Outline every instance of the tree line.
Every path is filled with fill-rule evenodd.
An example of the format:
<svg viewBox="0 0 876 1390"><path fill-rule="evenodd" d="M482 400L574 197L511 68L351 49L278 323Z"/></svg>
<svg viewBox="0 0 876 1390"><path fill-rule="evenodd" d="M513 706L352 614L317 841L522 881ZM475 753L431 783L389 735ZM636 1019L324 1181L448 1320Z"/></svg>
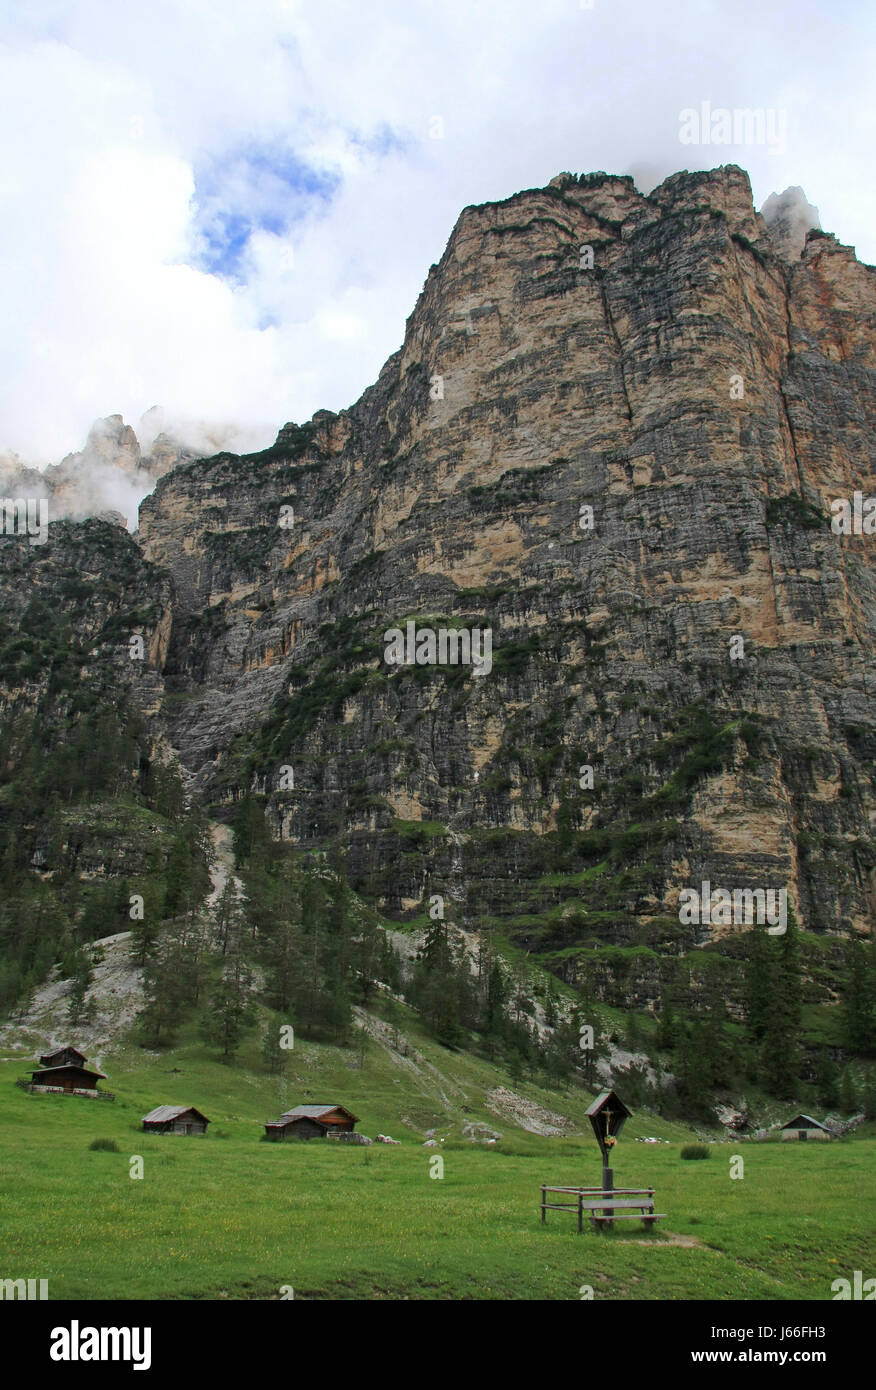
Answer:
<svg viewBox="0 0 876 1390"><path fill-rule="evenodd" d="M75 1023L86 1011L85 999L94 962L86 944L137 927L156 936L160 924L203 897L209 884L207 835L203 815L188 804L178 771L153 756L151 738L139 717L122 703L110 708L94 706L62 721L48 697L33 707L8 710L0 726L0 1017L23 1005L56 964L62 978L71 978L70 1019ZM81 860L85 843L112 845L122 839L131 874L83 875ZM142 921L137 924L132 897L143 899Z"/></svg>

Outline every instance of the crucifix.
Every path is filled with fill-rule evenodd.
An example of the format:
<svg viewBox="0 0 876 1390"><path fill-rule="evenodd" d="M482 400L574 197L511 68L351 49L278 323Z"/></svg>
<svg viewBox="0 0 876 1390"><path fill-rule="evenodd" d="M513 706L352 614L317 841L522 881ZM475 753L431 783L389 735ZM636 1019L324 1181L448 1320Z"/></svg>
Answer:
<svg viewBox="0 0 876 1390"><path fill-rule="evenodd" d="M603 1111L605 1119L605 1127L602 1147L603 1169L603 1191L613 1190L613 1171L609 1165L610 1148L614 1144L609 1145L608 1141L611 1135L611 1122L613 1115L611 1109L606 1107Z"/></svg>
<svg viewBox="0 0 876 1390"><path fill-rule="evenodd" d="M602 1092L588 1109L587 1114L590 1121L602 1155L602 1186L604 1191L612 1191L614 1186L612 1169L610 1165L612 1152L617 1143L626 1120L631 1113L622 1100L614 1091L609 1089Z"/></svg>

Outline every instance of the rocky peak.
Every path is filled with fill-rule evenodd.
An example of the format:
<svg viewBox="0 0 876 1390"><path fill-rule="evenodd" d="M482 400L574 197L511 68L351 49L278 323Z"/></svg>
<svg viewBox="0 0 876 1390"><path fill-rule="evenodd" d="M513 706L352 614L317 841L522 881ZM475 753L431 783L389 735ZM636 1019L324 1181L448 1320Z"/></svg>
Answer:
<svg viewBox="0 0 876 1390"><path fill-rule="evenodd" d="M133 428L125 423L121 414L114 414L94 423L89 431L85 447L81 454L68 456L61 464L62 469L69 460L80 459L106 462L117 468L131 472L135 471L141 466L141 451L139 442Z"/></svg>
<svg viewBox="0 0 876 1390"><path fill-rule="evenodd" d="M136 433L119 413L94 421L82 450L69 453L61 461L42 470L30 468L14 455L0 459L0 484L7 495L44 497L49 499L51 520L80 520L96 517L127 527L127 517L134 514L143 495L152 490L156 481L180 463L195 458L195 452L168 433L158 432L144 454ZM153 408L140 422L147 425L161 414Z"/></svg>
<svg viewBox="0 0 876 1390"><path fill-rule="evenodd" d="M788 261L798 260L802 254L809 230L821 228L818 209L808 201L802 188L798 186L789 186L781 194L773 193L766 199L760 213L780 254Z"/></svg>

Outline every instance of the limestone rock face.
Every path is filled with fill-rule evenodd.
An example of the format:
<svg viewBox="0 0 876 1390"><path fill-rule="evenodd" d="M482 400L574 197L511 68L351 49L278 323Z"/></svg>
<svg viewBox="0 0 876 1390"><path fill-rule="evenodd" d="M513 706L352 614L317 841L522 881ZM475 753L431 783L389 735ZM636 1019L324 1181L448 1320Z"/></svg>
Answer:
<svg viewBox="0 0 876 1390"><path fill-rule="evenodd" d="M448 915L467 928L496 924L572 980L581 951L603 947L602 994L651 1005L660 992L658 958L696 948L721 931L678 921L683 887L784 888L799 922L810 933L866 933L874 922L874 535L832 533L831 500L876 494L876 274L832 237L813 232L790 261L787 237L754 211L747 174L732 167L673 175L646 197L626 177L560 174L548 187L464 210L407 323L403 345L351 409L283 427L271 449L177 464L141 506L139 538L147 559L172 573L176 599L165 678L181 698L167 716L169 736L205 797L220 805L252 790L264 795L274 832L308 849L343 843L353 884L397 917L424 911L431 893L446 895ZM383 633L412 619L421 627L492 629L492 669L387 664ZM723 930L731 954L745 928Z"/></svg>
<svg viewBox="0 0 876 1390"><path fill-rule="evenodd" d="M49 524L46 542L31 547L25 535L0 535L0 638L4 644L0 675L0 721L35 708L55 709L60 724L71 723L85 705L111 710L124 705L148 721L157 721L164 699L163 669L167 660L172 623L172 585L169 576L145 562L134 540L118 525L93 518L79 525L64 521ZM130 638L141 637L143 653L132 659ZM100 855L99 828L94 834L93 856ZM103 845L107 858L112 858L113 845Z"/></svg>

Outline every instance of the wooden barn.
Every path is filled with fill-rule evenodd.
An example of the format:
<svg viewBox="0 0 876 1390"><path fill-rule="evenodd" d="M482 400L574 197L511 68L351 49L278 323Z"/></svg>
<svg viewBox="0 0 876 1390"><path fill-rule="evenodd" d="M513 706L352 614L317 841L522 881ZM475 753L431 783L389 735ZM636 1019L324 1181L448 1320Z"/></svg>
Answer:
<svg viewBox="0 0 876 1390"><path fill-rule="evenodd" d="M87 1058L75 1049L66 1047L40 1058L41 1070L34 1071L27 1089L32 1091L82 1095L98 1097L109 1094L99 1092L97 1082L105 1077L103 1073L85 1066Z"/></svg>
<svg viewBox="0 0 876 1390"><path fill-rule="evenodd" d="M283 1114L278 1120L265 1124L266 1139L273 1141L296 1139L324 1138L330 1135L353 1131L358 1118L343 1106L335 1105L301 1105Z"/></svg>
<svg viewBox="0 0 876 1390"><path fill-rule="evenodd" d="M141 1119L141 1127L143 1131L158 1133L169 1133L189 1135L196 1134L205 1134L209 1121L203 1114L193 1107L162 1105L154 1109Z"/></svg>
<svg viewBox="0 0 876 1390"><path fill-rule="evenodd" d="M819 1121L800 1113L782 1126L781 1135L782 1141L803 1140L827 1141L831 1140L831 1134Z"/></svg>

